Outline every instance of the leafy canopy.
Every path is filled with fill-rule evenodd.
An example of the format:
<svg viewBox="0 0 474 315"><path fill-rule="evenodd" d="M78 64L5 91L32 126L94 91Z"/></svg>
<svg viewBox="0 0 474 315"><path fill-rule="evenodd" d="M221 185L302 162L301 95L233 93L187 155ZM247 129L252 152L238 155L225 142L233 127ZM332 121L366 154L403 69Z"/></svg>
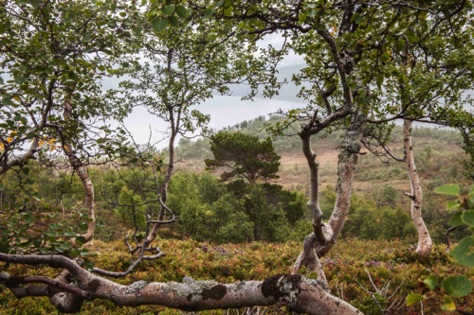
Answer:
<svg viewBox="0 0 474 315"><path fill-rule="evenodd" d="M238 178L247 180L250 184L254 184L260 179L265 180L278 178L277 174L280 164L280 157L275 151L271 139L260 140L255 136L246 135L238 132L219 132L211 136L211 150L215 159L205 159L207 169L211 170L221 168L225 170L221 175L221 178L226 181Z"/></svg>

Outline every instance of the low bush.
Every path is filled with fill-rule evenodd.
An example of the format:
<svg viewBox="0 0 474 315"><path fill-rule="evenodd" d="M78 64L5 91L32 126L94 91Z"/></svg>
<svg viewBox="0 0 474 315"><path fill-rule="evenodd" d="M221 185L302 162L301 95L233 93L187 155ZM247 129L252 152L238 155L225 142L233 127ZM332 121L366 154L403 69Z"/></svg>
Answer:
<svg viewBox="0 0 474 315"><path fill-rule="evenodd" d="M323 265L333 293L356 306L366 314L397 314L421 314L421 304L405 307L405 297L413 292L429 296L423 303L424 314L439 314L443 297L425 287L423 280L432 273L439 276L467 274L474 281L474 271L456 264L447 254L445 246L437 246L430 257L421 259L415 254L411 245L398 240L388 241L373 241L353 239L346 239L340 241L328 256L322 258ZM167 255L161 259L143 262L135 272L119 281L123 283L130 283L138 280L166 282L171 281L181 281L184 276L190 276L198 280L213 279L223 282L264 279L275 274L288 273L301 248L298 243L290 242L281 244L257 242L242 244L217 245L189 240L184 241L170 240L161 240L160 247ZM5 288L0 285L0 314L15 315L59 314L46 298L29 298L18 300ZM96 241L89 251L97 253L92 259L98 267L114 270L125 269L132 259L121 242L107 243ZM156 306L143 306L136 308L115 306L109 302L98 300L84 303L82 314L158 314L180 314L184 312ZM11 265L7 271L13 274L21 274L37 275L41 274L54 275L56 271L49 269L42 269ZM474 305L474 296L470 295L455 302L460 309L468 309ZM268 314L282 313L280 309L268 308ZM221 311L209 311L201 314L221 314Z"/></svg>

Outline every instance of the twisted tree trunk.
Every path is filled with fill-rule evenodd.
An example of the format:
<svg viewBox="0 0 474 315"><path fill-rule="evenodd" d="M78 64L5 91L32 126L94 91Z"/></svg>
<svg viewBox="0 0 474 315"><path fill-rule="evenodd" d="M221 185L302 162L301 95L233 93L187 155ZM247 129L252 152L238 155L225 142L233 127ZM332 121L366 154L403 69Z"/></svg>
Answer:
<svg viewBox="0 0 474 315"><path fill-rule="evenodd" d="M89 242L94 236L96 224L95 213L95 197L94 186L88 172L87 168L77 155L75 153L72 144L71 137L67 131L64 133L61 127L60 134L63 150L72 168L77 174L80 179L84 189L85 196L82 204L82 208L87 210L89 219L87 231L82 236L86 242ZM70 128L74 128L74 124L77 123L72 116L72 106L70 102L70 95L68 95L64 105L64 114L65 122L69 124ZM74 245L76 240L71 240Z"/></svg>
<svg viewBox="0 0 474 315"><path fill-rule="evenodd" d="M416 168L413 150L411 133L412 127L412 121L405 118L403 132L404 137L403 141L405 154L405 160L410 182L411 192L406 194L411 200L411 216L416 228L418 235L418 242L416 250L417 253L423 256L427 256L431 253L432 247L432 240L422 217L422 189L420 179Z"/></svg>
<svg viewBox="0 0 474 315"><path fill-rule="evenodd" d="M308 259L305 258L310 251L307 247L301 252L292 269L292 273L296 273L301 266L305 265L323 277L322 267L320 265L318 257L322 257L332 248L346 221L349 209L352 189L352 184L355 170L361 145L361 140L365 131L366 123L366 115L360 112L355 114L351 123L347 130L346 135L342 143L338 161L336 191L336 200L331 217L327 225L322 222L322 213L319 208L318 181L317 177L318 165L314 153L304 148L305 155L309 164L311 177L311 196L308 205L313 210L313 223L315 230L314 235L316 236L312 245L316 251L314 255ZM308 240L305 240L304 248L308 246Z"/></svg>
<svg viewBox="0 0 474 315"><path fill-rule="evenodd" d="M95 197L94 186L91 179L89 175L86 167L74 153L69 145L63 144L64 151L72 168L77 174L80 179L83 186L85 195L82 205L83 209L87 210L88 215L89 219L88 226L86 233L81 236L86 240L84 242L89 242L93 238L95 231L96 224L95 215Z"/></svg>
<svg viewBox="0 0 474 315"><path fill-rule="evenodd" d="M342 229L347 218L350 205L350 200L352 192L352 184L361 146L361 141L366 128L366 122L367 116L360 111L355 116L347 130L346 135L342 143L340 153L338 159L338 164L337 171L338 177L335 189L336 193L336 201L329 222L334 234L333 237L334 241L319 247L317 252L320 257L326 254L333 246Z"/></svg>

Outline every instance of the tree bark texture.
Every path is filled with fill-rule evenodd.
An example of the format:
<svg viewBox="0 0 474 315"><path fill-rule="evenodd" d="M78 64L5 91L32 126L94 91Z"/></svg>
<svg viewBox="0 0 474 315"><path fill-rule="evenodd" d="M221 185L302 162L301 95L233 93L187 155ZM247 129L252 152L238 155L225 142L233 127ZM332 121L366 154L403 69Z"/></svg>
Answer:
<svg viewBox="0 0 474 315"><path fill-rule="evenodd" d="M360 152L362 138L366 128L366 124L367 116L361 112L357 112L354 116L352 121L346 132L345 137L341 145L340 153L338 158L337 175L337 180L335 189L336 193L336 200L329 223L333 231L333 239L336 240L342 229L347 218L352 190L352 185L356 166ZM323 256L331 249L335 242L330 242L323 246L319 246L317 252L319 257Z"/></svg>
<svg viewBox="0 0 474 315"><path fill-rule="evenodd" d="M319 239L316 235L313 245L315 251L316 261L313 255L307 259L305 252L309 254L308 243L311 235L309 235L304 244L305 249L301 252L292 269L292 273L296 274L298 270L302 265L311 266L311 270L319 273L321 278L320 281L324 283L324 274L318 258L326 254L333 246L345 223L349 209L354 174L360 150L362 137L365 131L367 117L364 113L359 112L355 114L342 143L338 161L338 165L337 169L338 179L336 185L336 200L331 217L328 224L321 224L322 234L331 235L331 239L325 243L317 241ZM308 206L313 203L316 210L319 206L318 200L319 198L317 188L313 187L318 184L317 177L317 165L316 161L311 163L311 155L305 152L310 167L311 181L311 197ZM313 213L313 226L315 217ZM315 158L314 153L310 152ZM316 179L313 180L314 175Z"/></svg>
<svg viewBox="0 0 474 315"><path fill-rule="evenodd" d="M159 190L159 196L157 197L161 199L162 204L158 218L159 221L163 221L166 210L165 206L167 201L168 188L171 178L173 174L174 166L174 143L178 132L176 129L172 110L170 110L171 124L171 133L168 147L169 153L167 170L162 184ZM147 237L147 244L149 244L156 238L159 228L163 224L159 223L154 223L148 236ZM178 119L180 119L179 116L178 114Z"/></svg>
<svg viewBox="0 0 474 315"><path fill-rule="evenodd" d="M405 155L405 160L410 182L411 190L410 194L406 194L411 198L411 216L416 228L418 235L418 242L416 252L420 255L427 256L431 253L432 247L432 240L422 217L422 189L420 179L416 167L413 149L411 133L412 127L412 121L405 119L403 131L404 139L403 139Z"/></svg>
<svg viewBox="0 0 474 315"><path fill-rule="evenodd" d="M352 189L352 184L355 170L361 145L361 140L365 130L367 116L359 111L354 117L346 132L346 135L342 143L338 161L337 173L338 177L336 185L336 200L331 217L327 226L332 230L332 240L326 243L315 244L317 256L321 257L327 253L333 246L345 223L349 209ZM296 273L301 266L307 264L305 257L305 251L302 251L296 261L292 269L292 273ZM313 189L312 194L316 191ZM310 166L310 173L312 171ZM313 185L313 181L310 183Z"/></svg>
<svg viewBox="0 0 474 315"><path fill-rule="evenodd" d="M307 204L312 213L312 224L314 228L314 233L319 244L325 245L333 239L333 233L331 227L323 223L323 214L320 207L319 200L319 180L318 176L319 166L316 155L311 148L311 142L310 144L311 134L301 134L300 136L302 140L302 149L308 164L310 175L310 199Z"/></svg>
<svg viewBox="0 0 474 315"><path fill-rule="evenodd" d="M95 231L96 222L95 217L95 196L94 187L87 170L86 166L75 156L73 152L69 151L69 152L65 149L69 162L73 169L78 175L80 179L84 189L85 195L82 205L83 208L87 210L89 218L88 228L85 234L81 235L85 238L85 242L89 242L93 238Z"/></svg>
<svg viewBox="0 0 474 315"><path fill-rule="evenodd" d="M82 235L87 243L94 237L96 224L95 213L95 197L94 186L88 172L87 168L81 160L75 155L70 138L66 133L60 132L61 139L63 146L63 150L71 166L79 177L83 186L85 195L82 206L88 212L89 220L88 227L86 233ZM73 125L75 122L72 116L72 107L69 99L66 99L64 106L64 113L65 121Z"/></svg>
<svg viewBox="0 0 474 315"><path fill-rule="evenodd" d="M341 314L348 315L362 313L346 302L331 295L322 288L318 282L299 275L277 275L262 281L243 281L231 284L223 284L213 281L198 281L186 276L181 283L174 282L166 283L138 281L128 285L119 284L94 274L82 268L74 261L63 256L55 255L46 256L36 255L14 255L0 253L0 261L32 265L47 265L51 267L67 269L55 279L44 277L25 277L11 276L5 272L0 273L0 283L6 286L19 298L27 296L49 296L54 305L63 312L78 313L84 300L105 299L122 306L159 305L190 311L272 305L279 303L289 306L294 311L310 314Z"/></svg>

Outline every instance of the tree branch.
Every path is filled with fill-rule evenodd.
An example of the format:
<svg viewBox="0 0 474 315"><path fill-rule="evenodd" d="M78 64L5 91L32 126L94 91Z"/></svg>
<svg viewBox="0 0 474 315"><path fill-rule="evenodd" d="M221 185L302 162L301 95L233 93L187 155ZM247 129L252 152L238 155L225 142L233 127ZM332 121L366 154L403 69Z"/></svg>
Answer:
<svg viewBox="0 0 474 315"><path fill-rule="evenodd" d="M95 275L83 269L72 260L66 257L54 255L47 256L35 255L15 255L0 253L0 261L32 265L47 265L51 267L67 269L74 278L80 291L75 290L69 285L56 284L65 288L64 292L83 294L82 290L88 292L83 296L108 300L118 305L129 306L135 306L148 304L159 305L190 311L196 311L210 309L237 308L261 305L273 305L279 303L289 306L294 311L310 314L334 314L334 312L345 315L360 314L358 310L346 302L329 294L315 281L300 275L277 275L262 281L243 281L232 284L223 284L213 281L197 281L189 277L185 277L182 283L172 282L166 283L138 281L128 285L123 285ZM9 287L18 287L7 284L9 277L6 273L1 273L0 283ZM39 277L37 283L42 282L54 283Z"/></svg>

